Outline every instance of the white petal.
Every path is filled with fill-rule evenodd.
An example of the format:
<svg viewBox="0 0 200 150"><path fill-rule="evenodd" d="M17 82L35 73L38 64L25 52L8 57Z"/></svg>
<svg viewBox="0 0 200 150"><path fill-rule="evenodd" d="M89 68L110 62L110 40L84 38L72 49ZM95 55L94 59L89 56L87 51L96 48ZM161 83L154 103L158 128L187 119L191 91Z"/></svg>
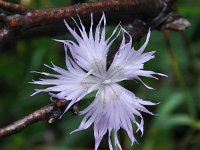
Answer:
<svg viewBox="0 0 200 150"><path fill-rule="evenodd" d="M102 87L101 88L98 92L96 97L92 104L82 111L82 114L86 114L78 129L74 131L79 131L85 129L86 129L94 123L95 148L96 149L97 149L104 135L105 135L107 131L109 135L108 141L110 150L111 148L112 150L112 145L110 139L110 134L112 130L114 130L115 136L115 142L119 147L121 149L117 136L117 131L121 128L123 128L127 133L132 142L132 143L136 141L133 132L132 126L132 122L135 123L139 130L143 133L143 118L139 111L140 111L151 114L152 116L152 113L147 110L143 105L143 104L150 105L154 105L154 103L148 101L146 102L136 97L134 94L117 84L109 84L111 85L106 85ZM136 116L140 117L140 123L136 120L134 116Z"/></svg>
<svg viewBox="0 0 200 150"><path fill-rule="evenodd" d="M62 99L66 100L70 102L68 106L64 112L65 112L75 103L81 100L84 96L88 94L88 91L93 92L91 91L97 90L99 86L98 82L100 80L93 76L89 76L89 74L83 71L74 61L69 58L66 50L66 62L68 70L65 70L55 65L54 64L53 67L46 65L45 66L52 69L61 75L57 75L41 72L43 73L37 72L36 72L47 76L54 77L54 79L41 79L40 81L36 81L30 82L34 84L45 85L50 85L52 86L45 89L37 89L32 95L32 96L41 92L46 92L50 93L50 95L58 99Z"/></svg>
<svg viewBox="0 0 200 150"><path fill-rule="evenodd" d="M108 45L106 41L105 40L105 26L106 22L104 13L98 24L96 28L95 34L93 37L93 17L91 13L91 25L89 35L86 33L84 25L82 23L80 17L79 20L81 27L79 27L78 23L72 18L77 26L81 34L81 36L80 36L74 31L69 26L65 20L65 23L66 25L69 31L70 31L77 41L78 44L73 43L75 42L69 41L68 41L67 45L72 53L72 54L76 61L78 65L88 71L92 69L94 69L96 73L103 74L105 74L106 70L106 60L108 48ZM100 27L102 26L102 22L104 23L104 27L102 31L101 31Z"/></svg>
<svg viewBox="0 0 200 150"><path fill-rule="evenodd" d="M151 32L150 31L150 27L147 35L146 40L144 44L142 46L138 51L141 53L143 53L143 52L147 45L148 44Z"/></svg>
<svg viewBox="0 0 200 150"><path fill-rule="evenodd" d="M126 43L125 42L125 37L123 37L119 50L115 55L115 56L112 63L107 72L108 76L115 82L118 82L123 80L132 79L140 80L147 88L152 89L152 88L143 83L139 77L142 76L158 79L152 75L158 75L165 76L165 75L151 71L149 71L143 70L144 63L154 58L155 57L154 55L155 51L154 51L143 53L144 49L146 46L149 40L150 36L150 29L149 31L145 42L141 48L137 51L132 48L132 39L125 29L121 29L125 32L124 33L129 35L130 40Z"/></svg>

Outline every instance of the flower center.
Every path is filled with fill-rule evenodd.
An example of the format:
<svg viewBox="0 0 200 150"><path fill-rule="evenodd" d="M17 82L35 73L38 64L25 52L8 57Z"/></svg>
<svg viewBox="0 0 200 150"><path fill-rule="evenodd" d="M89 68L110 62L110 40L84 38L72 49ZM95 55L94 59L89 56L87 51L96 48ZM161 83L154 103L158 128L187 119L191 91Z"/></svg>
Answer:
<svg viewBox="0 0 200 150"><path fill-rule="evenodd" d="M103 84L107 84L111 83L111 79L106 79L108 80L104 80Z"/></svg>

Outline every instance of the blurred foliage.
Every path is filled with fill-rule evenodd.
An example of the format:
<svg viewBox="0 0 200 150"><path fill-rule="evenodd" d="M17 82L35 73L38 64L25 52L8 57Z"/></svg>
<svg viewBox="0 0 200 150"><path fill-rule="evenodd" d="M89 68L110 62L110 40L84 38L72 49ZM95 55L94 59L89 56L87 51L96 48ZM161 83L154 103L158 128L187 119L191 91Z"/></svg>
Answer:
<svg viewBox="0 0 200 150"><path fill-rule="evenodd" d="M156 59L146 63L144 68L167 74L169 78L162 78L158 81L144 79L146 83L157 89L155 90L148 90L141 83L129 82L121 83L130 90L134 91L136 95L144 99L161 103L149 109L159 115L151 116L144 114L145 124L145 129L144 136L140 138L140 133L136 133L136 138L140 144L135 143L132 147L127 135L121 130L120 136L122 143L126 150L134 149L135 150L200 150L200 77L200 38L199 34L200 26L200 0L185 1L177 0L177 10L191 21L192 26L183 33L170 31L170 40L175 60L178 65L178 69L179 73L183 79L183 83L179 82L179 78L174 71L175 67L169 54L169 50L166 44L166 40L161 32L153 31L149 44L146 50L156 50ZM0 93L1 97L0 104L0 115L1 119L0 124L1 127L18 119L50 102L48 95L43 93L32 97L30 95L36 86L29 84L29 81L42 77L29 72L34 70L41 71L50 71L42 65L49 64L52 62L62 67L65 65L63 55L64 53L62 45L50 39L53 37L45 37L34 39L22 39L15 41L0 50ZM93 128L91 127L87 130L70 135L70 132L77 128L83 116L75 116L69 113L65 115L61 120L54 124L48 124L45 122L39 122L27 128L21 132L12 136L6 138L0 141L0 149L4 150L91 150L94 146ZM62 6L71 4L69 0L62 0L58 1L52 0L12 0L12 2L21 3L29 7L34 8ZM83 109L92 101L92 97L90 94L82 104ZM108 149L106 136L101 145L100 149ZM56 36L56 38L63 38L67 39L72 37L67 34L66 35Z"/></svg>

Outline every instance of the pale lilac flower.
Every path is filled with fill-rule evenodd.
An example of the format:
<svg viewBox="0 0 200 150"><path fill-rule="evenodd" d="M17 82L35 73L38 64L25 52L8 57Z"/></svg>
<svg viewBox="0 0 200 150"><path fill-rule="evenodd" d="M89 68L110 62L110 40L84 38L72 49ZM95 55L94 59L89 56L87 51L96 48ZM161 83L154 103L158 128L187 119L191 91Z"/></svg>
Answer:
<svg viewBox="0 0 200 150"><path fill-rule="evenodd" d="M85 115L78 129L73 132L89 128L94 123L95 150L97 150L102 139L107 132L108 134L108 141L110 150L113 149L111 142L111 133L113 130L114 136L114 143L121 149L117 134L118 130L121 128L126 131L132 143L136 141L133 133L132 122L137 126L137 132L139 129L143 135L143 127L144 123L143 118L140 112L144 112L152 115L153 114L144 107L146 105L156 105L156 103L145 101L137 97L131 92L117 83L123 80L139 80L148 88L152 89L152 88L144 84L140 78L142 76L158 79L152 75L156 75L155 74L163 76L165 75L145 70L143 68L144 63L154 58L154 51L144 53L144 50L150 38L150 31L148 32L146 40L142 47L138 50L135 50L132 46L132 39L129 35L130 40L126 43L124 34L130 35L125 30L118 25L113 32L110 37L106 38L106 19L104 13L94 32L93 31L93 18L91 14L91 25L88 35L80 19L80 27L74 19L74 21L79 29L80 35L65 22L66 27L76 40L76 42L68 40L58 40L56 41L64 43L66 55L66 65L67 69L63 69L55 65L49 66L45 65L59 74L52 74L44 72L36 72L53 78L55 79L42 79L39 81L33 81L34 84L47 85L52 85L45 89L36 89L34 95L40 92L49 92L51 96L55 97L59 99L63 99L70 102L65 112L75 103L82 100L84 96L93 91L97 91L94 101L84 110L79 113ZM123 38L120 46L109 68L107 70L107 56L110 47L121 32L123 33ZM73 58L70 58L68 54L70 52Z"/></svg>

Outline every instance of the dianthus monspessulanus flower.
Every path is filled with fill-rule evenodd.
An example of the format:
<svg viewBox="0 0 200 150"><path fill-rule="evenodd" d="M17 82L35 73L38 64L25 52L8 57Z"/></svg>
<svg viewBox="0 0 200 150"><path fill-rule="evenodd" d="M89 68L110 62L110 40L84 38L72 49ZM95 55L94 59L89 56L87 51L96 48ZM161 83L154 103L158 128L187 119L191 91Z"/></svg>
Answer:
<svg viewBox="0 0 200 150"><path fill-rule="evenodd" d="M96 96L91 104L79 114L85 114L85 115L78 129L74 131L78 131L86 129L93 124L94 126L95 150L97 150L102 139L107 132L108 134L108 141L110 150L113 149L111 142L111 133L113 130L114 136L114 143L121 149L117 134L118 130L121 128L126 131L132 143L136 141L133 134L132 121L137 127L139 132L139 129L143 135L143 118L140 112L144 112L149 114L153 114L144 107L146 105L156 105L156 103L145 101L137 97L130 91L121 86L118 82L125 80L140 80L146 87L151 89L151 87L145 85L140 78L142 76L158 79L152 75L156 75L166 76L165 75L151 71L144 70L143 65L146 62L154 58L154 51L144 53L144 50L150 38L150 31L148 32L146 40L142 47L138 50L135 50L132 46L132 39L129 35L130 40L125 43L125 34L130 35L122 27L117 26L110 37L106 38L106 19L104 13L95 29L93 29L93 18L91 14L91 24L89 32L88 34L80 19L80 25L74 20L79 30L80 34L70 27L66 21L65 22L66 27L76 40L76 42L68 40L56 40L59 42L63 42L66 54L66 65L67 69L63 69L53 64L52 67L45 65L58 73L56 74L52 74L44 72L36 72L54 78L52 79L42 79L39 81L33 81L34 84L47 85L52 85L45 89L36 89L36 92L32 94L34 95L41 92L48 92L51 96L68 101L70 102L65 111L66 112L73 104L82 100L89 92L97 91ZM120 33L124 34L119 49L115 55L111 64L107 69L107 57L109 49L119 34ZM72 57L68 56L70 52Z"/></svg>

